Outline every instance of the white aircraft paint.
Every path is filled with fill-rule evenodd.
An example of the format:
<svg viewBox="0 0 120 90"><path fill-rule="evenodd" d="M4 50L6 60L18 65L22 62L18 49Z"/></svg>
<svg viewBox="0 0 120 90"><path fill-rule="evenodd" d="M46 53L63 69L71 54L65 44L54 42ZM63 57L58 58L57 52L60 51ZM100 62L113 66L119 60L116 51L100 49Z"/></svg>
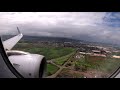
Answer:
<svg viewBox="0 0 120 90"><path fill-rule="evenodd" d="M3 45L6 51L7 50L11 50L18 42L23 36L24 35L20 34L16 36L5 41L3 41Z"/></svg>

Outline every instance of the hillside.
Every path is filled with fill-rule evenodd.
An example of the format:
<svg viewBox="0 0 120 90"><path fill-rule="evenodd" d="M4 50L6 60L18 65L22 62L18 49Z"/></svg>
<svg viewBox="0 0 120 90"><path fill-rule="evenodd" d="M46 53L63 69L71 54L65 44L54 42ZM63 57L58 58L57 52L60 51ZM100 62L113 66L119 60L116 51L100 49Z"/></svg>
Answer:
<svg viewBox="0 0 120 90"><path fill-rule="evenodd" d="M67 38L61 37L53 37L39 36L30 36L24 35L22 39L21 38L20 42L27 42L34 43L42 41L47 42L45 41L54 42L63 42L61 43L66 42L71 42L75 44L76 43L89 44L93 45L97 45L110 46L119 46L117 45L110 44L106 43L96 42L92 42L85 40L87 41L83 40L79 40ZM3 41L8 39L14 36L12 35L5 35L1 37L3 38L2 39Z"/></svg>

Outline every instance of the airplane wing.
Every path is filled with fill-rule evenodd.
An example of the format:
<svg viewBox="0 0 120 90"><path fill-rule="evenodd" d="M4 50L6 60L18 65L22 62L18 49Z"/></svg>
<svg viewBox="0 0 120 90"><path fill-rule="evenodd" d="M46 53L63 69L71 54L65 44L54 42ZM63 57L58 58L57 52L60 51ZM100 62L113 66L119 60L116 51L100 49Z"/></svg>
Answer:
<svg viewBox="0 0 120 90"><path fill-rule="evenodd" d="M17 29L19 33L18 35L11 38L5 41L3 41L3 45L6 51L7 50L11 50L18 42L23 36L22 32L21 34L19 28L17 26Z"/></svg>

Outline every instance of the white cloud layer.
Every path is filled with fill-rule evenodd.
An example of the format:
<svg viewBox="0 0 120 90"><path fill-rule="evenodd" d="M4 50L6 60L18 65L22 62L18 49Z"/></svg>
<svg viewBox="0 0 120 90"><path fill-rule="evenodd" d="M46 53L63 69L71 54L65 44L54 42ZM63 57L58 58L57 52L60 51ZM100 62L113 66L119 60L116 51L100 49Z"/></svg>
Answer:
<svg viewBox="0 0 120 90"><path fill-rule="evenodd" d="M50 36L67 37L74 38L78 39L94 41L100 41L104 42L117 43L119 44L120 40L119 38L120 34L120 27L114 27L108 25L114 25L114 20L113 23L108 21L109 22L104 22L104 17L108 16L107 17L107 18L111 17L111 19L118 17L119 20L120 18L120 13L113 16L110 16L110 14L105 12L0 12L0 34L13 34L17 33L16 29L17 25L21 30L21 31L24 35L45 36ZM117 21L117 23L115 21L115 24L119 23L120 23L120 21Z"/></svg>

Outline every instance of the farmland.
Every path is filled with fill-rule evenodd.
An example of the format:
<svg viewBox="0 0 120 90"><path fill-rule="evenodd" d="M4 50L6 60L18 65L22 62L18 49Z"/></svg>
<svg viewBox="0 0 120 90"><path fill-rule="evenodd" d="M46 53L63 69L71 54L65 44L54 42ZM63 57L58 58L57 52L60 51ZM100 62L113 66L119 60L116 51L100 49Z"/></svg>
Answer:
<svg viewBox="0 0 120 90"><path fill-rule="evenodd" d="M72 48L67 47L69 48L59 47L48 47L44 46L46 47L42 47L38 44L40 43L18 43L13 49L17 50L21 50L27 52L31 52L29 53L44 55L45 56L47 60L49 60L53 59L53 60L56 64L60 65L64 64L64 63L68 58L69 57L73 54L74 51L75 53L76 49ZM47 67L47 74L48 76L54 74L59 68L56 66L52 64L49 64L48 62Z"/></svg>
<svg viewBox="0 0 120 90"><path fill-rule="evenodd" d="M47 76L49 76L57 78L67 78L65 77L72 78L82 78L86 77L90 78L101 77L108 77L119 67L120 63L120 59L118 58L113 58L110 56L115 55L119 55L119 52L114 52L106 57L91 55L86 55L88 54L83 55L78 52L76 48L68 47L56 47L45 45L44 47L39 43L33 43L21 42L23 43L19 43L12 49L19 50L20 50L32 53L44 55L46 57L47 61L50 61L50 63L47 63ZM57 75L56 73L57 71Z"/></svg>
<svg viewBox="0 0 120 90"><path fill-rule="evenodd" d="M47 74L48 76L54 74L59 68L54 65L50 64L47 64Z"/></svg>
<svg viewBox="0 0 120 90"><path fill-rule="evenodd" d="M38 42L38 44L34 43L18 43L14 48L14 49L21 50L32 53L39 54L46 56L47 61L48 60L57 58L70 54L70 53L75 51L75 49L74 48L70 48L58 47L40 47Z"/></svg>

